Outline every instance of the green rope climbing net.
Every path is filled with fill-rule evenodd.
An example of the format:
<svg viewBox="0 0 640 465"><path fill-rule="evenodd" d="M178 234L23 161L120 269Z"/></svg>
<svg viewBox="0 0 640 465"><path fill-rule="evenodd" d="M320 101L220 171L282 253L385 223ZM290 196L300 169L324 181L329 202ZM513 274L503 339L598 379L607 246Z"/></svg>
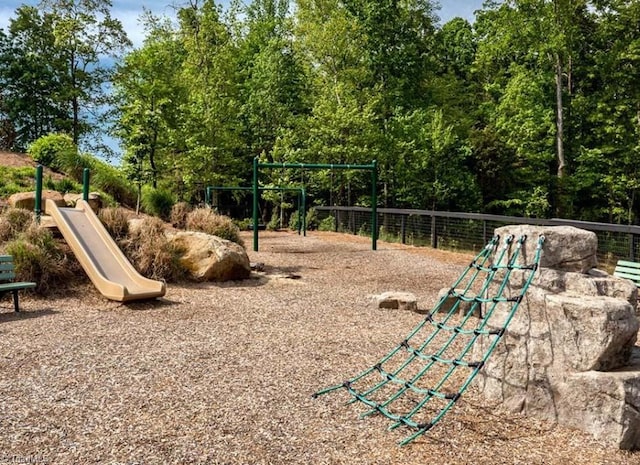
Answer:
<svg viewBox="0 0 640 465"><path fill-rule="evenodd" d="M401 445L408 444L434 427L460 398L483 367L504 334L538 269L544 237L539 236L532 263L519 265L518 260L527 237L523 236L514 241L514 236L505 237L501 248L499 237L495 236L474 259L421 323L414 328L404 340L370 368L340 384L323 389L313 394L314 398L343 388L351 395L350 403L360 402L368 408L362 415L382 414L393 422L389 430L404 426L411 429L411 433L401 441ZM511 294L510 278L513 272L521 273L522 281ZM483 355L472 360L473 353Z"/></svg>

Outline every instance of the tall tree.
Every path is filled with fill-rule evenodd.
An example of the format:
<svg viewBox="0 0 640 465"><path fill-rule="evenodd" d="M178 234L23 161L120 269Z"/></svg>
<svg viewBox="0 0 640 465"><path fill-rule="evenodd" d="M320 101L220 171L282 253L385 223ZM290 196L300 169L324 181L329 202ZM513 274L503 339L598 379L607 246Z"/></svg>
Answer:
<svg viewBox="0 0 640 465"><path fill-rule="evenodd" d="M122 140L125 150L125 164L132 179L138 184L140 193L142 184L150 182L155 189L161 176L166 176L167 166L171 166L172 157L183 148L173 135L178 131L180 118L179 110L187 98L186 87L183 83L179 71L185 59L185 53L183 47L170 23L147 13L144 17L147 33L143 46L127 55L115 75L114 87L118 117L114 132Z"/></svg>
<svg viewBox="0 0 640 465"><path fill-rule="evenodd" d="M110 9L112 5L110 0L43 0L42 8L50 19L54 38L54 46L57 54L65 63L65 73L61 78L66 91L64 97L70 108L72 119L71 131L74 143L78 143L82 135L91 131L92 113L94 117L105 102L104 84L109 81L112 68L105 63L107 58L116 58L131 44L119 20L111 17Z"/></svg>
<svg viewBox="0 0 640 465"><path fill-rule="evenodd" d="M24 151L29 143L50 132L67 131L71 128L71 118L64 101L65 87L61 78L65 69L56 49L51 16L41 14L37 7L23 6L16 10L16 16L10 19L7 35L0 31L0 92L5 120L4 127L11 128L10 133L16 133L8 147Z"/></svg>

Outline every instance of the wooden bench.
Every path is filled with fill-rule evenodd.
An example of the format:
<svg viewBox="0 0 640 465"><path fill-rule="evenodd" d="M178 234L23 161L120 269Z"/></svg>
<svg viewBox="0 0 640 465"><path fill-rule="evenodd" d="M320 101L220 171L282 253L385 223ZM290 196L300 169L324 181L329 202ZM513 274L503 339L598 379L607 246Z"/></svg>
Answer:
<svg viewBox="0 0 640 465"><path fill-rule="evenodd" d="M640 287L640 263L622 260L619 260L614 270L613 275L617 277L628 279L634 282L637 287Z"/></svg>
<svg viewBox="0 0 640 465"><path fill-rule="evenodd" d="M13 295L13 300L15 312L19 312L19 306L18 291L21 290L35 287L37 283L31 282L15 282L15 270L13 258L11 255L0 255L0 296L2 296L6 293L11 292Z"/></svg>

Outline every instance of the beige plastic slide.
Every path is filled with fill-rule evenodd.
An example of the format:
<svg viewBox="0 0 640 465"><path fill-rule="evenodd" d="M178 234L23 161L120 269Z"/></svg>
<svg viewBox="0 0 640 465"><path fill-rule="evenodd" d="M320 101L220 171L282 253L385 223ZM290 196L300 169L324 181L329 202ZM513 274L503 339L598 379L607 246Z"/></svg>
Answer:
<svg viewBox="0 0 640 465"><path fill-rule="evenodd" d="M75 208L65 208L59 207L50 199L46 199L45 214L50 215L96 288L108 299L122 302L160 297L166 293L165 283L148 279L139 274L127 259L91 208L88 203L82 200L78 201Z"/></svg>

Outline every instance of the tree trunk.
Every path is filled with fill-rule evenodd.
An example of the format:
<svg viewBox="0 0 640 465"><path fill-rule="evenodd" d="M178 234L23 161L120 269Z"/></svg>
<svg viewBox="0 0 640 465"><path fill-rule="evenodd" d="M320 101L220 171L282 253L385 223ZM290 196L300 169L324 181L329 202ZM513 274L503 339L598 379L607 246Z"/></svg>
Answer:
<svg viewBox="0 0 640 465"><path fill-rule="evenodd" d="M563 70L561 58L559 53L556 53L555 59L556 101L557 110L556 115L556 142L558 166L557 171L557 178L564 178L566 164L564 150L564 123L563 100L563 87L562 83L563 77Z"/></svg>

